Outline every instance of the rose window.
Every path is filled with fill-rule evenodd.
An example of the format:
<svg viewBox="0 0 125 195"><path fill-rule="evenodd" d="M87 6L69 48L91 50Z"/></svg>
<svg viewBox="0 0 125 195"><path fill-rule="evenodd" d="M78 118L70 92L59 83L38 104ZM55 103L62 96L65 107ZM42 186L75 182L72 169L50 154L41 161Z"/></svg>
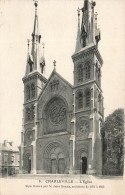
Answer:
<svg viewBox="0 0 125 195"><path fill-rule="evenodd" d="M49 111L49 115L50 121L54 124L61 124L66 118L66 109L65 105L62 100L55 100L57 101L53 101L50 107Z"/></svg>
<svg viewBox="0 0 125 195"><path fill-rule="evenodd" d="M89 126L87 121L83 120L79 122L79 131L86 134L88 132Z"/></svg>

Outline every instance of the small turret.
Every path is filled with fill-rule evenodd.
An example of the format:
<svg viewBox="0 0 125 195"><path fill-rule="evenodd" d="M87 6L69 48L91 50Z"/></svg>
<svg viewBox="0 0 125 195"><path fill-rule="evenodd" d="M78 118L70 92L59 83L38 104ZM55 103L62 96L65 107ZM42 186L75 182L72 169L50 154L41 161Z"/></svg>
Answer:
<svg viewBox="0 0 125 195"><path fill-rule="evenodd" d="M77 33L76 46L75 52L78 52L81 48L81 38L80 25L80 9L78 8L77 12L78 10L78 29Z"/></svg>

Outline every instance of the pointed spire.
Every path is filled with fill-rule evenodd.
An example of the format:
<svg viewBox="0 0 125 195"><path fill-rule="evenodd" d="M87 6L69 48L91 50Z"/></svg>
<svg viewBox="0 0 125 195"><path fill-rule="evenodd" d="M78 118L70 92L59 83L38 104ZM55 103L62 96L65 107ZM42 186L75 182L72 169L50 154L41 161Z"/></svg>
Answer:
<svg viewBox="0 0 125 195"><path fill-rule="evenodd" d="M89 0L84 0L84 5L82 9L81 8L82 12L82 16L81 31L81 46L84 47L87 45L88 39L87 41L87 36L89 33L88 34L89 24Z"/></svg>
<svg viewBox="0 0 125 195"><path fill-rule="evenodd" d="M80 49L90 45L93 44L97 45L97 44L100 39L100 32L98 28L97 30L97 21L95 17L94 10L94 8L96 4L94 1L84 0L84 5L82 9L78 9L78 25L77 40L75 52L78 52ZM81 27L81 31L80 33L80 28L79 26L80 22L79 17L80 15L79 10L82 10L82 18ZM80 36L80 41L79 39Z"/></svg>
<svg viewBox="0 0 125 195"><path fill-rule="evenodd" d="M38 70L39 67L38 66L39 61L38 57L39 53L38 49L39 51L39 46L41 35L39 33L38 17L37 12L38 3L36 0L34 4L35 6L35 13L34 26L32 36L32 49L31 54L33 58L34 65L34 69L37 70Z"/></svg>
<svg viewBox="0 0 125 195"><path fill-rule="evenodd" d="M87 10L89 10L89 0L84 0L84 8L85 12Z"/></svg>
<svg viewBox="0 0 125 195"><path fill-rule="evenodd" d="M78 10L78 29L77 34L76 45L75 52L76 54L79 50L80 52L81 46L80 40L81 38L80 25L80 9L78 8L77 12Z"/></svg>
<svg viewBox="0 0 125 195"><path fill-rule="evenodd" d="M29 54L29 40L28 43L28 54L27 61L26 74L28 74L34 71L38 71L38 72L43 74L45 71L45 66L44 49L44 44L43 47L43 56L41 50L41 46L40 42L41 40L41 36L39 32L39 28L38 17L37 11L38 5L38 1L34 0L36 1L32 0L34 1L35 11L34 26L33 25L32 39L31 54Z"/></svg>
<svg viewBox="0 0 125 195"><path fill-rule="evenodd" d="M33 60L32 62L31 57L29 53L30 39L27 39L28 50L27 57L27 62L25 75L26 75L32 71L33 67Z"/></svg>

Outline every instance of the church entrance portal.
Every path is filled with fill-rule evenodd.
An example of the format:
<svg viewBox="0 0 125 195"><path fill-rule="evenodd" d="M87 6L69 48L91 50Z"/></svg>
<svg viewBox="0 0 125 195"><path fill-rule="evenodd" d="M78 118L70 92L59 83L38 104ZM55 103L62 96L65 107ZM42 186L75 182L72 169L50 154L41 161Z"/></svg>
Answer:
<svg viewBox="0 0 125 195"><path fill-rule="evenodd" d="M51 162L51 173L53 174L57 174L55 173L60 174L64 174L65 172L65 163L64 158L60 158L62 159L52 159Z"/></svg>
<svg viewBox="0 0 125 195"><path fill-rule="evenodd" d="M47 172L54 174L64 174L67 169L67 152L65 147L61 144L57 142L53 142L49 144L48 144L45 149L44 154L45 155L43 155L45 159L44 164L44 165L43 169L47 170Z"/></svg>
<svg viewBox="0 0 125 195"><path fill-rule="evenodd" d="M87 168L87 158L86 157L82 157L82 174L86 174Z"/></svg>

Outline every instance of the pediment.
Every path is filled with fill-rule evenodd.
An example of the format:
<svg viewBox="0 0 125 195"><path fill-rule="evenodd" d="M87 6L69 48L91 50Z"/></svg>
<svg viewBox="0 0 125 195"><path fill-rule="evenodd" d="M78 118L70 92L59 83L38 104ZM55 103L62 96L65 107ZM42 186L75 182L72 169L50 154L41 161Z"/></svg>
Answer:
<svg viewBox="0 0 125 195"><path fill-rule="evenodd" d="M65 89L69 88L71 91L73 87L73 86L60 75L55 71L54 70L48 79L39 96L39 99L41 99L42 94L46 92L48 95L53 93L55 94L57 93L58 95L61 91L65 91Z"/></svg>

